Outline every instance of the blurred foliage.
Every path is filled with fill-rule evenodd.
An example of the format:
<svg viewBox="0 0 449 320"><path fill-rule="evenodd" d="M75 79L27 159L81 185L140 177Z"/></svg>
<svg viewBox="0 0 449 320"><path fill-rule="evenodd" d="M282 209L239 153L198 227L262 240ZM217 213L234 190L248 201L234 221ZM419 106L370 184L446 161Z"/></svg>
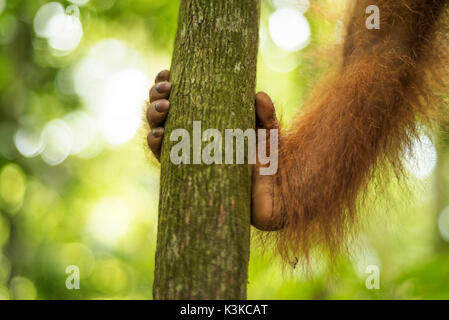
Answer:
<svg viewBox="0 0 449 320"><path fill-rule="evenodd" d="M161 69L168 68L176 28L178 0L88 0L56 1L55 10L64 9L63 14L73 14L82 27L80 40L75 39L81 29L59 30L55 18L53 27L36 23L38 11L51 1L39 0L0 0L0 299L151 299L157 222L159 171L146 150L144 129L137 130L135 112L140 120L143 101L153 77ZM330 268L324 260L316 263L309 274L283 267L278 259L260 249L254 241L250 265L249 299L368 299L449 298L449 251L438 230L439 213L448 205L447 184L449 169L443 160L449 156L444 140L438 150L438 166L428 179L414 180L410 193L394 183L390 186L393 197L375 204L368 226L356 240L350 256ZM344 6L335 0L318 1L305 13L312 35L310 43L301 51L288 52L277 47L269 30L270 17L283 0L264 0L263 4L258 79L258 89L267 91L277 103L280 116L288 122L332 61L323 59L321 49L338 35ZM365 285L367 265L379 265L381 284L380 290L368 290ZM80 268L80 290L67 290L65 283L69 264ZM440 223L440 231L449 227Z"/></svg>

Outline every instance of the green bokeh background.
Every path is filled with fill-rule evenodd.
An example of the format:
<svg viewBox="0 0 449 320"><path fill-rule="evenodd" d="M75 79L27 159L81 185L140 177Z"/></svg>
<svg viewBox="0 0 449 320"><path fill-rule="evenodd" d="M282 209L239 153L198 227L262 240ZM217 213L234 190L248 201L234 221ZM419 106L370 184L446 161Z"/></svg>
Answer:
<svg viewBox="0 0 449 320"><path fill-rule="evenodd" d="M33 25L37 10L50 1L36 0L0 0L0 299L151 299L154 265L159 184L159 169L145 147L145 129L140 129L122 143L116 143L114 132L120 132L116 118L109 118L95 108L98 101L104 106L117 101L121 102L135 92L145 96L151 81L159 70L169 67L176 26L179 0L119 0L59 1L63 8L78 3L83 34L79 45L69 52L58 51L44 38L38 35ZM387 196L374 197L367 225L355 239L349 256L331 264L324 259L318 259L307 276L300 268L285 268L269 251L264 254L257 242L253 241L249 274L248 294L250 299L449 299L449 247L442 234L449 234L449 220L443 210L448 204L449 154L445 137L436 135L437 165L426 179L411 178L407 189L395 182L388 186ZM312 33L311 43L301 51L288 53L277 47L270 37L268 22L277 1L263 0L261 29L262 41L259 60L258 89L268 92L277 104L279 114L286 123L305 100L313 85L332 61L323 58L330 42L337 38L345 1L316 1L306 14ZM83 151L68 155L62 144L67 141L67 124L74 115L86 120L71 138L84 137ZM368 290L365 284L368 265L377 265L380 271L380 290ZM80 267L80 290L67 290L66 285L66 266ZM24 152L46 137L46 131L52 140L31 155ZM103 92L102 82L112 78L118 81L111 84L113 90ZM126 82L127 76L143 80L134 85ZM125 115L129 104L117 104ZM64 159L56 165L53 157ZM109 45L98 51L100 43ZM139 73L119 73L124 70Z"/></svg>

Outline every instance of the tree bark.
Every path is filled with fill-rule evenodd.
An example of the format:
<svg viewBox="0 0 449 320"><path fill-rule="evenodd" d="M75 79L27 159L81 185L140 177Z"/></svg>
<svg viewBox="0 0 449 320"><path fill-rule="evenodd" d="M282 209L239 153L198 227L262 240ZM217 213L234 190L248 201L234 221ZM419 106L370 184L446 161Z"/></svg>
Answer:
<svg viewBox="0 0 449 320"><path fill-rule="evenodd" d="M171 69L172 92L170 98L171 106L165 129L161 160L161 183L155 273L153 293L155 299L245 299L248 274L250 235L251 169L245 157L245 165L173 164L170 160L170 150L178 141L170 141L170 134L174 129L183 128L189 131L191 139L191 164L193 155L193 121L201 121L203 131L210 128L218 129L224 138L225 129L246 129L255 127L255 113L254 106L260 8L260 0L181 0L177 33Z"/></svg>

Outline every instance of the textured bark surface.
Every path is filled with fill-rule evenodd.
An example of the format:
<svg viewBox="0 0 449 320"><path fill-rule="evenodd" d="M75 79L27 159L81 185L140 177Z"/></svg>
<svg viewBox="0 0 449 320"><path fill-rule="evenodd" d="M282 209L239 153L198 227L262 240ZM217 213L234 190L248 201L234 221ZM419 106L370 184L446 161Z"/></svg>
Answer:
<svg viewBox="0 0 449 320"><path fill-rule="evenodd" d="M193 121L202 120L202 131L214 127L222 133L224 146L224 129L246 129L255 127L255 114L254 105L260 5L260 0L181 0L178 27L171 70L172 93L170 98L171 107L167 122L161 160L162 165L155 275L153 293L155 299L246 299L250 236L251 168L247 165L220 165L190 164L174 165L170 160L170 149L178 142L171 142L169 138L173 129L184 128L191 133L191 162L193 157L192 134Z"/></svg>

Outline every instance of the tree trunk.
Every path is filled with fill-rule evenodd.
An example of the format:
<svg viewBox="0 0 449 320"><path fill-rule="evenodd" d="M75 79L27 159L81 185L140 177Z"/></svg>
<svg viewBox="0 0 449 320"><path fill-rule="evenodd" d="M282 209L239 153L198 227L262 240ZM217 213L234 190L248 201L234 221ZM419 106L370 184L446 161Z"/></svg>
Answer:
<svg viewBox="0 0 449 320"><path fill-rule="evenodd" d="M193 158L199 151L193 149L193 121L201 121L202 131L211 128L219 129L223 138L225 129L246 129L255 127L255 113L254 106L260 6L260 0L181 0L178 27L171 69L172 92L170 97L171 107L165 129L161 160L161 184L155 272L153 294L155 299L245 299L248 274L250 235L251 169L245 157L245 165L231 164L193 164ZM190 164L174 165L170 159L170 150L179 141L170 141L171 131L180 128L187 129L190 134Z"/></svg>

